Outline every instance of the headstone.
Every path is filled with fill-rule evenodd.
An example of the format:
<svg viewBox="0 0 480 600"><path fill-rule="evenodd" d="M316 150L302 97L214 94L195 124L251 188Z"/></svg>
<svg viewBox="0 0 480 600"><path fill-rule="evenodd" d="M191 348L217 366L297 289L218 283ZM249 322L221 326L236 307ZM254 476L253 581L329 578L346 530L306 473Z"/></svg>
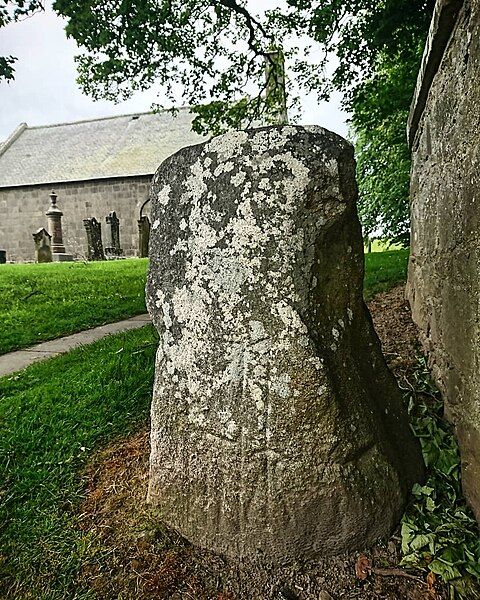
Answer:
<svg viewBox="0 0 480 600"><path fill-rule="evenodd" d="M139 257L148 257L148 252L150 233L151 226L149 221L148 216L143 216L136 222L138 223L139 237Z"/></svg>
<svg viewBox="0 0 480 600"><path fill-rule="evenodd" d="M45 263L52 262L51 236L45 228L39 228L36 232L32 234L34 239L35 247L35 254L37 263Z"/></svg>
<svg viewBox="0 0 480 600"><path fill-rule="evenodd" d="M6 250L2 249L0 249L0 264L6 264Z"/></svg>
<svg viewBox="0 0 480 600"><path fill-rule="evenodd" d="M84 219L83 222L87 235L87 256L89 261L105 260L105 256L103 246L101 232L101 224L94 217L89 219Z"/></svg>
<svg viewBox="0 0 480 600"><path fill-rule="evenodd" d="M261 556L274 561L315 557L361 548L390 533L399 520L412 484L422 479L423 467L419 445L411 432L399 389L385 362L363 296L363 242L356 209L355 163L351 144L323 128L286 126L231 132L200 145L185 148L163 162L153 179L149 276L147 286L147 304L160 337L151 414L151 449L149 501L159 507L164 520L195 544L235 558Z"/></svg>
<svg viewBox="0 0 480 600"><path fill-rule="evenodd" d="M61 219L63 215L62 211L57 207L57 196L53 190L50 195L51 205L46 214L48 221L48 226L49 232L52 238L52 257L54 261L58 261L60 262L73 260L73 255L67 254L63 242L63 237Z"/></svg>
<svg viewBox="0 0 480 600"><path fill-rule="evenodd" d="M124 253L120 246L120 233L119 220L117 216L115 211L111 211L106 218L106 222L109 227L109 232L110 242L109 246L105 246L105 252L106 258L115 258L119 257Z"/></svg>

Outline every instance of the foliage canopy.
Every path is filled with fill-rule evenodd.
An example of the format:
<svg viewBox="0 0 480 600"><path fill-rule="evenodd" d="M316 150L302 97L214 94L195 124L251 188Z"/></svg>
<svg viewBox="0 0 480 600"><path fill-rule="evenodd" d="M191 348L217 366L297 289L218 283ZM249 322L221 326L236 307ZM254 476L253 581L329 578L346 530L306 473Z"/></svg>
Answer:
<svg viewBox="0 0 480 600"><path fill-rule="evenodd" d="M39 11L43 10L43 0L0 0L0 28L5 26L10 23L19 21ZM13 66L16 61L15 56L0 56L0 83L2 80L10 81L14 79L14 72L15 70Z"/></svg>
<svg viewBox="0 0 480 600"><path fill-rule="evenodd" d="M352 132L356 138L359 161L360 213L367 235L379 229L388 237L405 239L408 229L408 201L409 155L405 140L405 124L421 53L435 0L326 0L319 2L292 0L270 3L273 7L255 15L248 0L85 0L73 3L69 0L54 0L54 10L67 19L66 33L75 39L81 50L77 60L80 86L93 99L125 100L136 91L154 88L174 105L181 96L183 104L195 106L194 130L217 134L227 127L236 127L257 121L275 121L278 116L272 109L279 97L264 92L269 88L279 90L283 75L281 62L273 58L272 50L282 47L288 68L287 97L292 108L300 90L317 93L320 99L326 99L334 89L344 93L344 108L352 113ZM37 10L40 0L16 0L14 4L19 15ZM4 77L12 78L11 57L7 57L3 72ZM0 11L4 18L0 26L15 18L15 11ZM339 60L332 74L328 72L334 54ZM265 64L270 66L265 78Z"/></svg>

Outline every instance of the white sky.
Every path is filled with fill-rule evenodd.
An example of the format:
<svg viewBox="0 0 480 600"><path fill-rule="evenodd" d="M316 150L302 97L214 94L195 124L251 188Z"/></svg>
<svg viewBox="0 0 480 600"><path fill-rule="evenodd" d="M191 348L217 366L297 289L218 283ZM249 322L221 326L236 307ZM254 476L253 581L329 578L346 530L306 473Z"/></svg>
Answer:
<svg viewBox="0 0 480 600"><path fill-rule="evenodd" d="M48 6L45 12L37 14L22 22L12 24L0 29L0 56L12 55L18 58L15 68L15 80L9 84L0 82L0 142L5 140L20 123L25 122L31 126L65 122L98 117L148 111L158 99L153 91L138 93L127 101L116 104L108 101L95 101L82 94L75 80L76 71L73 57L79 52L73 40L67 40L64 30L64 22ZM335 95L329 103L319 103L315 97L304 95L300 97L302 113L300 123L321 125L342 135L347 136L346 114L340 110L340 96Z"/></svg>

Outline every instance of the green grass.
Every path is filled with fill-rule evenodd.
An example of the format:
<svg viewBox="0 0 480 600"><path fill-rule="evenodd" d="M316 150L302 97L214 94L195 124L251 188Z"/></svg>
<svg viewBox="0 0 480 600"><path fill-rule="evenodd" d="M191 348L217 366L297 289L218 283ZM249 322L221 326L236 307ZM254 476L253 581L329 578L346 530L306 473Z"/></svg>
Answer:
<svg viewBox="0 0 480 600"><path fill-rule="evenodd" d="M81 497L83 482L79 472L92 453L119 435L126 435L147 421L151 395L156 337L151 326L106 338L92 345L32 366L20 373L0 380L0 599L5 600L86 600L94 597L91 592L76 585L78 571L99 552L95 539L81 531L75 509ZM113 281L110 263L99 265L70 265L71 272L63 265L28 265L23 272L28 281L33 282L32 273L46 273L43 282L38 275L34 286L47 285L50 268L72 281L78 276L90 290L90 306L103 305L94 284L85 281L86 274L106 290L106 280ZM408 253L401 251L367 257L365 291L367 297L403 280ZM116 285L109 288L113 297L104 299L103 307L118 303L118 294L125 296L124 281L130 277L129 290L143 288L145 261L120 261L114 267ZM30 284L24 283L23 293L28 293ZM75 305L76 292L68 299ZM47 303L45 310L54 309Z"/></svg>
<svg viewBox="0 0 480 600"><path fill-rule="evenodd" d="M406 280L409 250L407 249L382 252L376 252L365 255L365 266L364 295L367 300L377 293L388 290L395 285Z"/></svg>
<svg viewBox="0 0 480 600"><path fill-rule="evenodd" d="M145 312L144 290L147 264L146 259L129 259L121 261L90 263L63 263L16 265L3 265L0 269L0 322L3 326L0 341L0 354L27 347L39 342L49 340ZM386 252L377 252L366 255L365 295L368 299L377 292L385 290L406 278L407 250L395 250Z"/></svg>
<svg viewBox="0 0 480 600"><path fill-rule="evenodd" d="M95 550L93 542L80 531L72 510L80 498L82 485L78 472L93 450L120 434L124 435L146 422L151 396L154 356L157 343L152 326L108 337L92 345L32 366L18 375L0 381L0 598L63 600L67 598L87 598L88 594L75 589L75 576L80 566Z"/></svg>
<svg viewBox="0 0 480 600"><path fill-rule="evenodd" d="M403 249L403 245L392 243L387 239L374 239L371 243L371 252L376 252L374 253L396 250ZM368 244L365 244L364 249L365 247L365 252L368 252Z"/></svg>
<svg viewBox="0 0 480 600"><path fill-rule="evenodd" d="M128 259L124 260L99 262L0 265L0 322L2 326L0 340L0 354L29 346L39 342L52 339L145 312L144 290L147 264L147 259Z"/></svg>

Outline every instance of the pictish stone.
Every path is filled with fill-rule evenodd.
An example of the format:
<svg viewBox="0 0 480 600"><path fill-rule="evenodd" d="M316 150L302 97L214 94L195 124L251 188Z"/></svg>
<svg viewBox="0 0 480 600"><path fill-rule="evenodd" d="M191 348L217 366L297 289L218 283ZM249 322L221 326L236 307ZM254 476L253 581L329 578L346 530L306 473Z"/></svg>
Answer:
<svg viewBox="0 0 480 600"><path fill-rule="evenodd" d="M35 247L35 257L37 263L45 263L52 262L51 236L45 228L39 228L36 232L32 234L34 239Z"/></svg>
<svg viewBox="0 0 480 600"><path fill-rule="evenodd" d="M109 230L109 245L105 247L105 254L106 258L116 258L120 257L124 253L120 246L120 223L115 211L111 211L106 218L106 222Z"/></svg>
<svg viewBox="0 0 480 600"><path fill-rule="evenodd" d="M103 247L101 231L101 224L93 216L92 218L83 220L83 222L87 236L87 256L89 261L105 260L105 255Z"/></svg>
<svg viewBox="0 0 480 600"><path fill-rule="evenodd" d="M398 522L412 484L421 479L423 470L419 445L411 433L401 395L387 367L363 297L363 244L356 208L355 165L352 146L342 138L322 128L284 126L232 132L178 152L161 164L153 180L149 271L147 287L148 308L160 335L151 414L151 451L149 501L159 507L166 522L196 544L235 558L260 557L274 561L314 557L361 548L388 534Z"/></svg>

